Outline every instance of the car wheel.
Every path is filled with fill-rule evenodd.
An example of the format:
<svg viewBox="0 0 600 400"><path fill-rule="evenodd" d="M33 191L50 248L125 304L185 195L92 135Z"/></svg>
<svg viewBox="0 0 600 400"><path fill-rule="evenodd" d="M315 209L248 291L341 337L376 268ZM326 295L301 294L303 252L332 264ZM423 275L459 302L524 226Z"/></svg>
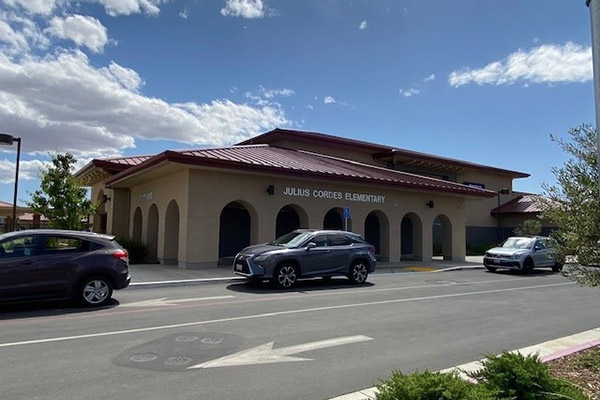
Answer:
<svg viewBox="0 0 600 400"><path fill-rule="evenodd" d="M89 307L99 307L108 303L111 298L113 290L110 281L103 277L92 277L84 280L78 290L78 298L82 305Z"/></svg>
<svg viewBox="0 0 600 400"><path fill-rule="evenodd" d="M368 276L368 268L366 264L362 261L355 261L350 268L350 272L348 276L351 282L357 284L361 284L365 282Z"/></svg>
<svg viewBox="0 0 600 400"><path fill-rule="evenodd" d="M526 274L530 274L532 272L534 268L534 264L532 259L529 258L524 261L523 266L521 272Z"/></svg>
<svg viewBox="0 0 600 400"><path fill-rule="evenodd" d="M292 287L296 284L298 276L298 272L296 266L292 264L283 264L276 270L274 282L280 288L284 289L288 289Z"/></svg>
<svg viewBox="0 0 600 400"><path fill-rule="evenodd" d="M497 268L496 267L492 267L486 266L486 268L489 272L493 272L492 273L497 271Z"/></svg>
<svg viewBox="0 0 600 400"><path fill-rule="evenodd" d="M554 272L558 272L562 271L563 266L562 264L557 262L552 267L552 271Z"/></svg>

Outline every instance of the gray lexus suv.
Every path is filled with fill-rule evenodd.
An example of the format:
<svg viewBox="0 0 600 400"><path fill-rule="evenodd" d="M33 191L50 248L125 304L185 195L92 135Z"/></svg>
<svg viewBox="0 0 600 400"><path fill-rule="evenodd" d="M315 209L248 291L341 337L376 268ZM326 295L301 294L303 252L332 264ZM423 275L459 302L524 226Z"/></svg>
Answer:
<svg viewBox="0 0 600 400"><path fill-rule="evenodd" d="M294 286L299 278L345 276L349 278L351 282L359 284L365 282L369 273L374 272L376 265L375 248L359 235L354 233L343 231L299 229L291 232L269 243L247 247L240 251L234 259L233 268L233 273L254 280L268 279L275 283L278 287L286 289Z"/></svg>

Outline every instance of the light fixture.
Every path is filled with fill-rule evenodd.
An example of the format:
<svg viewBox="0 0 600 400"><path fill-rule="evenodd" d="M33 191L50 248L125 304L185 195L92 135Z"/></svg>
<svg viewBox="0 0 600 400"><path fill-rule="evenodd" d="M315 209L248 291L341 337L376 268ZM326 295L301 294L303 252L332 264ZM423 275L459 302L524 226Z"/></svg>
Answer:
<svg viewBox="0 0 600 400"><path fill-rule="evenodd" d="M426 205L429 208L434 208L434 202L435 201L431 200L427 202Z"/></svg>
<svg viewBox="0 0 600 400"><path fill-rule="evenodd" d="M274 195L274 190L275 192L274 185L270 184L272 185L268 185L266 190L269 195Z"/></svg>

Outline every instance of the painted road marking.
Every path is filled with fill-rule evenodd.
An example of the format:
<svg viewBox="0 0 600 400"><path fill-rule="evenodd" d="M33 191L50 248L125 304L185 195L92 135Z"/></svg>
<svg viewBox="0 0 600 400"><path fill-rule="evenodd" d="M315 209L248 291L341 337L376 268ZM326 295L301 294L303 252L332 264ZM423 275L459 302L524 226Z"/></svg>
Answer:
<svg viewBox="0 0 600 400"><path fill-rule="evenodd" d="M184 303L200 301L216 300L225 299L236 298L232 295L226 295L224 296L219 296L196 298L191 298L177 299L167 300L167 297L128 303L120 305L122 307L137 307L160 306L175 306Z"/></svg>
<svg viewBox="0 0 600 400"><path fill-rule="evenodd" d="M469 292L441 295L427 296L399 299L331 306L292 310L242 316L219 319L149 327L125 330L103 332L71 336L50 338L8 343L1 343L0 348L36 344L48 343L116 335L154 331L204 325L227 322L255 319L312 312L316 312L369 306L417 301L461 297L527 290L555 287L570 285L574 285L574 282L527 286L523 287Z"/></svg>
<svg viewBox="0 0 600 400"><path fill-rule="evenodd" d="M361 335L344 337L306 343L298 345L273 349L274 342L270 342L259 346L229 355L186 368L191 369L223 367L262 364L272 363L306 361L312 360L308 358L290 357L290 355L325 348L373 340L372 338Z"/></svg>

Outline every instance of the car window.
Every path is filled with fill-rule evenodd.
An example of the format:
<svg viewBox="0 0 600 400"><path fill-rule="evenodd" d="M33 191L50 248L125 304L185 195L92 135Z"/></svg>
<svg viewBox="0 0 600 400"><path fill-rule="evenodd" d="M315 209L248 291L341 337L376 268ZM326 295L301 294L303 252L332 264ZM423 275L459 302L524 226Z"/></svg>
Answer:
<svg viewBox="0 0 600 400"><path fill-rule="evenodd" d="M328 245L327 242L327 237L324 235L317 235L311 239L311 242L314 242L317 246L318 247L325 247Z"/></svg>
<svg viewBox="0 0 600 400"><path fill-rule="evenodd" d="M546 247L545 243L541 240L537 240L535 244L535 248L540 249L545 249Z"/></svg>
<svg viewBox="0 0 600 400"><path fill-rule="evenodd" d="M23 257L28 256L32 256L37 255L37 250L38 236L19 236L21 237L10 239L1 243L0 244L0 258Z"/></svg>
<svg viewBox="0 0 600 400"><path fill-rule="evenodd" d="M328 245L331 246L346 246L351 244L352 243L346 236L337 234L335 235L328 235Z"/></svg>
<svg viewBox="0 0 600 400"><path fill-rule="evenodd" d="M46 253L61 254L79 252L86 252L90 250L89 242L81 239L75 238L56 236L48 236L46 240L44 252Z"/></svg>

